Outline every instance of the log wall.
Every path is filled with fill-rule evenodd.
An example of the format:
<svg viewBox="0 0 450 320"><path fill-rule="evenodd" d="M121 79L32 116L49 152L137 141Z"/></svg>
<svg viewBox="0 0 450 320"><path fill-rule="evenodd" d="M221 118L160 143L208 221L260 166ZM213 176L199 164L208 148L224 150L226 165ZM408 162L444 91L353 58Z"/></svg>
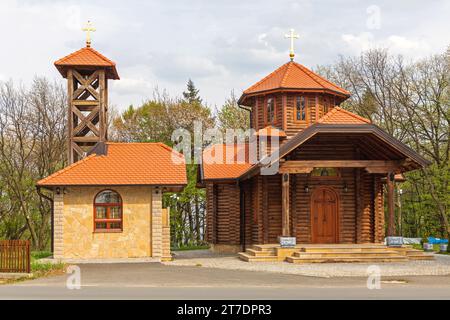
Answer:
<svg viewBox="0 0 450 320"><path fill-rule="evenodd" d="M262 129L268 125L266 118L266 102L269 97L275 98L276 111L276 118L273 125L285 131L289 138L310 125L315 122L325 114L327 110L331 110L334 105L334 99L327 95L312 93L305 93L301 94L283 92L285 93L277 93L258 96L253 98L251 105L252 109L251 120L252 127L256 130ZM296 98L300 95L304 96L306 99L306 121L296 121L295 114Z"/></svg>

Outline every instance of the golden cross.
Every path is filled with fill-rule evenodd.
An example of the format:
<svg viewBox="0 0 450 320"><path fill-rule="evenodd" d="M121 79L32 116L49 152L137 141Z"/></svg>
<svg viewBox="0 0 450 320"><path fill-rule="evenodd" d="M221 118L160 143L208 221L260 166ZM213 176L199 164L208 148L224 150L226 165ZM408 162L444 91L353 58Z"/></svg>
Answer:
<svg viewBox="0 0 450 320"><path fill-rule="evenodd" d="M91 32L95 32L96 30L93 26L90 20L89 22L89 19L85 27L81 29L83 30L82 31L86 32L86 46L89 47L91 46Z"/></svg>
<svg viewBox="0 0 450 320"><path fill-rule="evenodd" d="M294 39L299 39L299 35L295 33L294 29L290 29L290 33L289 34L285 34L285 38L290 38L290 53L289 55L292 62L294 59L295 54L294 51Z"/></svg>

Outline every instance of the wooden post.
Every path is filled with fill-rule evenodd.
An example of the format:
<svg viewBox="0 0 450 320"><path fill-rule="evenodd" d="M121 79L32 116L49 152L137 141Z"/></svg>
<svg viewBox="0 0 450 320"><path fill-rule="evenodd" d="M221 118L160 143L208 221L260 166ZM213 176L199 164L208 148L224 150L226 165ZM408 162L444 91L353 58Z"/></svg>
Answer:
<svg viewBox="0 0 450 320"><path fill-rule="evenodd" d="M290 231L289 224L290 226L289 218L290 220L289 213L289 173L285 173L281 175L282 179L282 236L289 237L290 235Z"/></svg>
<svg viewBox="0 0 450 320"><path fill-rule="evenodd" d="M387 188L388 206L387 204L388 210L388 236L395 236L396 231L395 230L395 222L394 201L394 194L395 190L394 185L394 173L390 172L387 176Z"/></svg>
<svg viewBox="0 0 450 320"><path fill-rule="evenodd" d="M71 164L74 162L74 154L72 146L72 140L71 138L73 134L73 122L74 122L72 109L74 86L73 75L73 71L72 69L68 69L67 73L68 89L68 97L67 95L68 103L68 115L67 113L68 119L68 124L67 128L68 132L68 146L67 150L68 154L68 163Z"/></svg>

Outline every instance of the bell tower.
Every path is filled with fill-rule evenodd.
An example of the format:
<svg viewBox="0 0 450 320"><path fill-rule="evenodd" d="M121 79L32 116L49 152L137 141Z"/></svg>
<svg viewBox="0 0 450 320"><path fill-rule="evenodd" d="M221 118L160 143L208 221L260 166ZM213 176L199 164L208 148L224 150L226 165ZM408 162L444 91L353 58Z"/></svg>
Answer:
<svg viewBox="0 0 450 320"><path fill-rule="evenodd" d="M87 34L86 47L83 48L60 59L55 62L56 67L63 77L67 79L68 97L68 163L71 164L83 158L96 147L98 143L107 141L108 135L107 131L108 91L108 80L118 80L119 76L116 69L116 64L91 47L91 42L90 33L96 30L89 21L84 30Z"/></svg>

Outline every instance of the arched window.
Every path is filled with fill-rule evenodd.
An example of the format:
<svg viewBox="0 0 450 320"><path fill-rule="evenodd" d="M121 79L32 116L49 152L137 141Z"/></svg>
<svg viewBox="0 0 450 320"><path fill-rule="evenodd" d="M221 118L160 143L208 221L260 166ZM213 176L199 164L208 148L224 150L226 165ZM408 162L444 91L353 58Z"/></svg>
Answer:
<svg viewBox="0 0 450 320"><path fill-rule="evenodd" d="M266 114L267 124L273 124L275 119L275 103L274 98L268 98L267 101L267 107Z"/></svg>
<svg viewBox="0 0 450 320"><path fill-rule="evenodd" d="M113 232L122 231L123 226L122 205L122 200L119 194L112 190L103 190L97 194L94 200L94 232Z"/></svg>
<svg viewBox="0 0 450 320"><path fill-rule="evenodd" d="M296 100L295 119L297 121L306 121L306 101L304 96L297 96Z"/></svg>

